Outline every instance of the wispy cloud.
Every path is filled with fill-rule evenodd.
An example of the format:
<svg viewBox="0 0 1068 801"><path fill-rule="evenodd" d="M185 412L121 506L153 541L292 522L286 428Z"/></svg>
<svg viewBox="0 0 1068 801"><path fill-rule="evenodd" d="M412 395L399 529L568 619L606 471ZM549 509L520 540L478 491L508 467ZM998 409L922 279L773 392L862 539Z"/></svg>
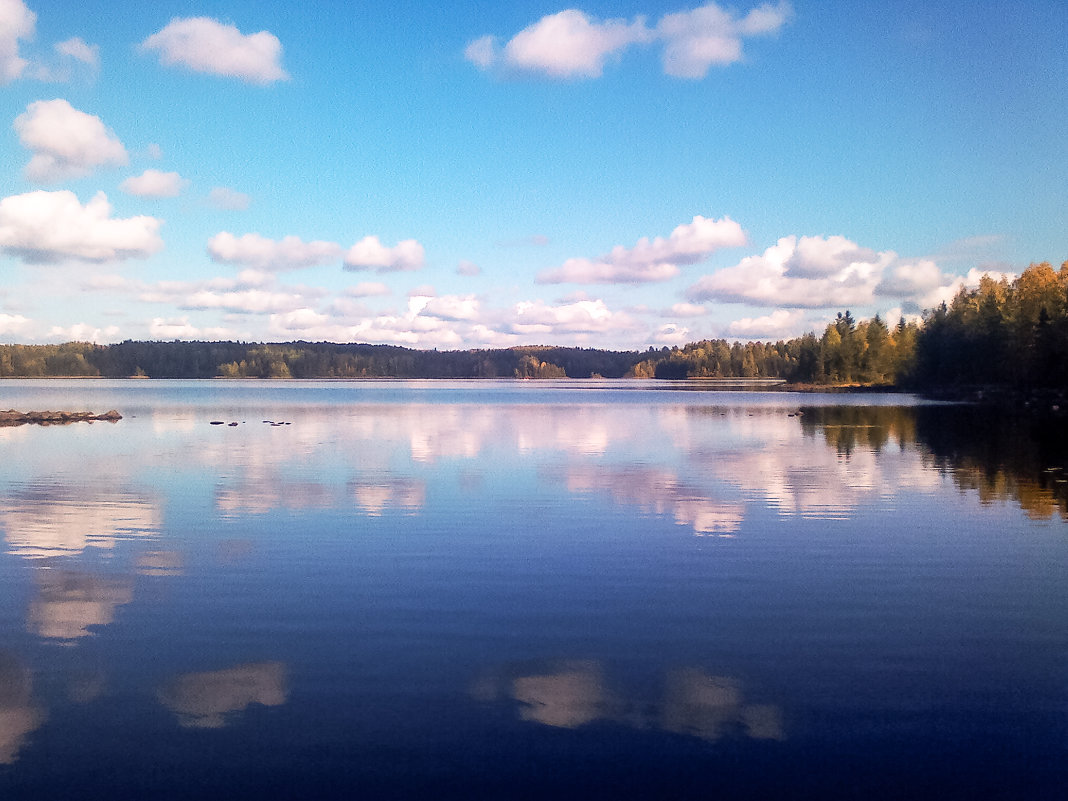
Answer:
<svg viewBox="0 0 1068 801"><path fill-rule="evenodd" d="M140 175L125 179L120 185L121 190L132 195L142 197L177 197L189 183L176 172L164 172L153 169L147 169Z"/></svg>

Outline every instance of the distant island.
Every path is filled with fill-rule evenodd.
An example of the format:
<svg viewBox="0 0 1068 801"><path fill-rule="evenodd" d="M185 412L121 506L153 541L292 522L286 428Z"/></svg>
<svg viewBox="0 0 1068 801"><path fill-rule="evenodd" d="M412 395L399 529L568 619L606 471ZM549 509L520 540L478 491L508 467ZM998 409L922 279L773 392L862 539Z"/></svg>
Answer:
<svg viewBox="0 0 1068 801"><path fill-rule="evenodd" d="M110 410L101 414L83 411L70 412L66 411L35 411L21 412L13 410L0 411L0 427L8 427L28 424L49 425L65 425L78 422L92 422L97 421L116 422L122 419L122 415L116 410Z"/></svg>
<svg viewBox="0 0 1068 801"><path fill-rule="evenodd" d="M952 300L924 313L919 321L902 318L890 325L878 316L860 321L844 310L823 331L777 342L705 340L678 347L630 351L550 346L445 351L409 349L401 346L320 342L255 343L190 341L127 341L110 345L75 342L56 345L0 345L0 377L293 378L311 379L396 378L533 378L783 379L791 385L838 386L885 386L937 393L970 388L1068 390L1068 261L1057 270L1045 262L1031 265L1013 282L983 277L976 289L962 289Z"/></svg>

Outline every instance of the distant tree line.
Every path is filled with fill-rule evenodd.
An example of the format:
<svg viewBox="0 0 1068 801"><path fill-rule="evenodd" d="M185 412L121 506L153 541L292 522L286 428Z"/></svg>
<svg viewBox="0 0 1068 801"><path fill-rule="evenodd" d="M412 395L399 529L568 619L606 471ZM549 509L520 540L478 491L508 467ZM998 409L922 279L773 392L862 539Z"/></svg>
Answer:
<svg viewBox="0 0 1068 801"><path fill-rule="evenodd" d="M818 336L814 331L789 340L744 343L718 339L642 352L543 346L446 351L413 349L388 345L295 342L277 343L128 341L106 346L75 342L58 345L0 345L0 377L79 376L177 378L557 378L781 378L793 383L897 385L920 391L968 386L1068 388L1068 261L1056 272L1049 263L1032 264L1013 282L983 277L976 289L961 289L952 301L926 313L919 323L901 319L890 326L878 316L858 322L848 310L839 314Z"/></svg>
<svg viewBox="0 0 1068 801"><path fill-rule="evenodd" d="M0 345L0 377L46 377L257 378L497 378L624 377L642 357L640 353L564 347L527 347L458 351L421 350L385 345L292 342L271 344L189 341L126 341L111 345L74 342L57 345Z"/></svg>

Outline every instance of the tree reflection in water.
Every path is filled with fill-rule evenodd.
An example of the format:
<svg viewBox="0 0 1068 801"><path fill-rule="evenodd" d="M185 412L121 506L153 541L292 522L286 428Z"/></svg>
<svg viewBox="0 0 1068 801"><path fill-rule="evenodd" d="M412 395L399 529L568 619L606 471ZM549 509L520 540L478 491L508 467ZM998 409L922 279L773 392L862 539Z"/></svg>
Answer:
<svg viewBox="0 0 1068 801"><path fill-rule="evenodd" d="M1015 502L1033 519L1068 518L1068 422L1061 418L1010 415L987 407L958 405L932 405L928 406L845 406L801 408L800 423L806 436L820 436L845 459L851 457L858 448L879 452L891 447L920 449L924 464L951 476L960 489L977 492L982 503Z"/></svg>

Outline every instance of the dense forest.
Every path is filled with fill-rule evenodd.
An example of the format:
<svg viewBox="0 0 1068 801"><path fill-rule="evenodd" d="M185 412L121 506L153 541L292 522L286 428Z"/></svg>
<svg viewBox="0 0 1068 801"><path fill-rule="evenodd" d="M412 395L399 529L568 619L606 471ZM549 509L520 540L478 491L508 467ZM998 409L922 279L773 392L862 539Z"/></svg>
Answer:
<svg viewBox="0 0 1068 801"><path fill-rule="evenodd" d="M919 390L976 387L1068 388L1068 261L1056 270L1048 263L1032 264L1013 282L984 277L976 289L961 289L952 301L924 314L922 321L855 320L849 311L840 312L818 337L815 331L786 341L741 343L720 339L640 352L541 346L455 351L420 350L384 345L294 342L278 343L124 341L118 344L0 345L0 377L43 377L76 376L174 378L373 378L593 378L781 378L793 383L825 385L896 385Z"/></svg>

